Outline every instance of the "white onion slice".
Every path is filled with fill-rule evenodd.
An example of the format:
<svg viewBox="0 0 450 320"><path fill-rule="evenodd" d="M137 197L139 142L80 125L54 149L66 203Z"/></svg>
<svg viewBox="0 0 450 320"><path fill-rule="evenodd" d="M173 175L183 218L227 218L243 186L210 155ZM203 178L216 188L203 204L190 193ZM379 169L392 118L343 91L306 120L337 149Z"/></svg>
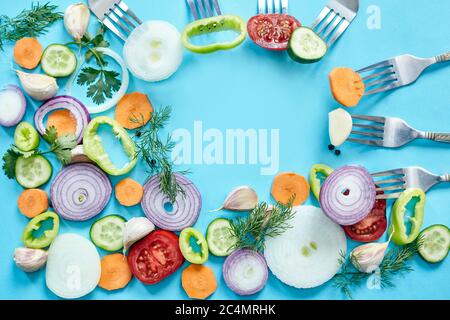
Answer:
<svg viewBox="0 0 450 320"><path fill-rule="evenodd" d="M0 90L0 126L8 127L12 127L18 124L22 119L25 113L27 103L25 97L22 92L20 88L14 85L9 85Z"/></svg>
<svg viewBox="0 0 450 320"><path fill-rule="evenodd" d="M279 236L267 239L264 253L267 264L272 273L283 282L291 286L298 288L310 288L319 286L329 280L339 271L340 267L339 260L341 251L344 255L347 248L347 244L345 234L342 228L331 220L323 213L321 209L313 206L299 206L294 208L295 216L290 222L292 227Z"/></svg>
<svg viewBox="0 0 450 320"><path fill-rule="evenodd" d="M88 294L95 289L100 279L101 272L100 257L94 245L88 240L77 234L71 234L70 233L60 235L54 240L48 252L48 257L46 269L46 284L49 290L61 298L70 299L74 299L82 297Z"/></svg>

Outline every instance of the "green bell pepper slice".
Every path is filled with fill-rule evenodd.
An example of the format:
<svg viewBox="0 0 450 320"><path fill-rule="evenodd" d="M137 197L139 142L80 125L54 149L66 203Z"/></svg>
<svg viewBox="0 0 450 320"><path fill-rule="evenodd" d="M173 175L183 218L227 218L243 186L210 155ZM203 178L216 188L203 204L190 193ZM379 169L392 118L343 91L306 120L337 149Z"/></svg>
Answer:
<svg viewBox="0 0 450 320"><path fill-rule="evenodd" d="M183 45L189 50L195 53L204 54L210 53L221 50L228 50L236 47L242 43L245 39L247 34L246 22L238 16L234 15L221 15L218 16L202 19L195 21L187 25L183 31L181 37ZM227 42L219 42L201 46L192 44L190 41L192 37L200 35L209 34L229 30L235 30L238 34L234 40Z"/></svg>
<svg viewBox="0 0 450 320"><path fill-rule="evenodd" d="M393 207L390 221L389 234L392 235L392 241L398 245L405 245L414 241L418 236L424 220L424 210L426 199L425 193L421 189L415 188L411 188L405 190L396 201ZM414 198L418 198L414 208L414 213L412 217L407 217L411 225L409 234L408 234L404 219L407 205Z"/></svg>
<svg viewBox="0 0 450 320"><path fill-rule="evenodd" d="M190 262L194 264L201 264L205 263L208 259L209 251L207 242L205 238L202 233L198 230L194 228L189 227L182 230L179 237L179 244L181 252L185 259ZM200 252L198 252L191 246L190 242L192 237L194 238L196 243L200 247Z"/></svg>
<svg viewBox="0 0 450 320"><path fill-rule="evenodd" d="M40 249L48 247L56 237L58 233L59 229L59 218L57 214L49 211L49 212L42 213L30 220L26 226L22 235L22 240L24 244L27 248ZM40 237L35 237L32 233L40 229L43 222L50 219L54 220L53 221L53 226L50 230L45 230Z"/></svg>
<svg viewBox="0 0 450 320"><path fill-rule="evenodd" d="M320 191L322 182L320 178L319 179L318 174L322 174L325 178L329 176L334 170L334 169L324 164L314 164L311 169L309 177L310 185L312 192L316 199L319 200L320 196Z"/></svg>
<svg viewBox="0 0 450 320"><path fill-rule="evenodd" d="M104 171L110 175L117 176L125 174L131 171L135 166L137 162L136 150L136 146L134 142L127 132L118 122L111 118L106 116L101 116L96 118L95 118L89 123L84 132L83 139L83 147L85 155L91 160L93 161ZM97 132L98 129L101 124L106 124L110 126L115 137L119 139L125 152L129 158L129 161L121 169L114 165L109 156L105 150L101 139Z"/></svg>

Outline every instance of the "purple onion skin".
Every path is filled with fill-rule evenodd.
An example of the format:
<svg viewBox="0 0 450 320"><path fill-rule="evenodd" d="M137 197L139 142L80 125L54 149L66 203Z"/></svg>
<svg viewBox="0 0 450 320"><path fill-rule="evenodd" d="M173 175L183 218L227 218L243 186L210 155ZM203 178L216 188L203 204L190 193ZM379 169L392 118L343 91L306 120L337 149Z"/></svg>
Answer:
<svg viewBox="0 0 450 320"><path fill-rule="evenodd" d="M257 293L262 290L265 286L267 282L268 278L268 269L267 264L265 259L262 255L255 251L247 249L238 249L231 253L226 259L223 265L223 275L225 282L230 289L237 294L243 296L252 295ZM233 271L234 265L235 265L246 259L255 259L264 266L265 274L262 282L258 286L251 290L246 290L239 287L239 283L233 279Z"/></svg>
<svg viewBox="0 0 450 320"><path fill-rule="evenodd" d="M21 109L19 114L16 119L15 119L11 121L2 121L1 116L0 119L0 126L7 127L11 127L15 126L23 119L26 109L27 104L26 99L22 91L18 86L14 85L7 85L0 91L14 91L19 95L21 102Z"/></svg>

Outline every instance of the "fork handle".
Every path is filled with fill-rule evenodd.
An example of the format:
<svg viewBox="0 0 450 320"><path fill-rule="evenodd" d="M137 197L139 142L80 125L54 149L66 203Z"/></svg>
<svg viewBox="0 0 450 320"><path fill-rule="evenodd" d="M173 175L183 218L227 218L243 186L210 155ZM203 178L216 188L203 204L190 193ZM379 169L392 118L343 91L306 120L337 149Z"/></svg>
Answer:
<svg viewBox="0 0 450 320"><path fill-rule="evenodd" d="M450 143L450 133L442 133L428 132L424 132L423 134L423 138L439 142Z"/></svg>
<svg viewBox="0 0 450 320"><path fill-rule="evenodd" d="M438 62L443 62L450 61L450 52L449 52L442 54L435 57L437 63Z"/></svg>

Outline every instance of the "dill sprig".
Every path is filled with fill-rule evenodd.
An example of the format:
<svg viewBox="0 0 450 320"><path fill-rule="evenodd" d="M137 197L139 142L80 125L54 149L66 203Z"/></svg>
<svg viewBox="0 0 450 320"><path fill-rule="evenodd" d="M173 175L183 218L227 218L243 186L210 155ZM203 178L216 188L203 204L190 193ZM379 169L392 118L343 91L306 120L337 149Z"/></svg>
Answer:
<svg viewBox="0 0 450 320"><path fill-rule="evenodd" d="M63 13L55 11L59 7L48 3L42 5L38 3L32 3L31 8L24 10L15 17L12 18L5 15L0 15L0 49L3 50L3 45L7 42L14 42L26 37L37 37L46 33L49 26L55 22L63 18Z"/></svg>
<svg viewBox="0 0 450 320"><path fill-rule="evenodd" d="M151 175L158 175L160 182L160 189L169 199L173 204L176 200L176 196L180 194L184 195L185 191L177 181L175 177L173 167L174 165L171 159L171 153L175 145L169 133L165 139L160 139L160 131L163 130L170 119L171 111L171 107L165 106L154 112L146 126L142 114L138 115L133 114L130 119L133 123L137 123L141 126L136 131L134 135L137 148L136 158L140 156L150 169ZM176 171L180 174L186 174L189 172L188 171Z"/></svg>
<svg viewBox="0 0 450 320"><path fill-rule="evenodd" d="M269 206L266 202L261 202L245 217L240 217L231 222L231 232L236 241L233 249L243 248L261 251L265 248L265 239L268 237L275 237L280 235L292 226L288 222L293 218L294 214L292 207L292 202L290 202L286 205L279 203L273 206Z"/></svg>

